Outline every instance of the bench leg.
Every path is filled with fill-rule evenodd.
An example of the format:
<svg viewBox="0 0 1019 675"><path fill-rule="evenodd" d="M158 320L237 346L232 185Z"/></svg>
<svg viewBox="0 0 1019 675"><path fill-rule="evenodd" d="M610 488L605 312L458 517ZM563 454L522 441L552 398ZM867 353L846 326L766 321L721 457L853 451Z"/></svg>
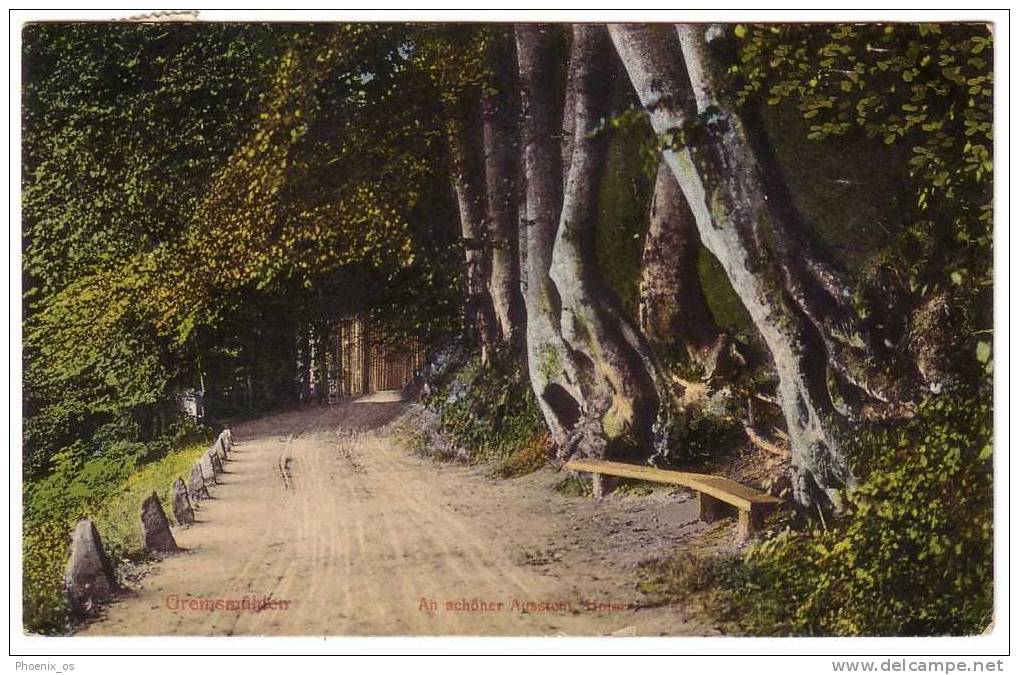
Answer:
<svg viewBox="0 0 1019 675"><path fill-rule="evenodd" d="M761 508L757 508L749 510L739 510L737 529L737 541L743 542L749 539L753 534L761 529L763 525L763 520L765 513L765 509Z"/></svg>
<svg viewBox="0 0 1019 675"><path fill-rule="evenodd" d="M709 524L726 517L726 504L720 500L704 493L698 493L699 511L699 516L702 521Z"/></svg>
<svg viewBox="0 0 1019 675"><path fill-rule="evenodd" d="M614 477L601 474L592 474L592 488L594 499L601 499L611 493L618 484L618 479Z"/></svg>

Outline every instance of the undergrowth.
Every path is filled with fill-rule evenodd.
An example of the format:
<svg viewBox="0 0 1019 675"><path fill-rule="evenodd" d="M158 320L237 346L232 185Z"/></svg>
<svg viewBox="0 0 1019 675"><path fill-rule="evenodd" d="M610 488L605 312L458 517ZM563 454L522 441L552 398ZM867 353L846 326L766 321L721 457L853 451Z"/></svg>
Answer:
<svg viewBox="0 0 1019 675"><path fill-rule="evenodd" d="M857 474L866 478L845 496L846 513L837 520L795 529L788 527L737 556L699 559L686 556L651 566L641 588L660 602L699 601L729 632L753 635L836 635L840 636L967 635L984 631L993 613L992 420L989 392L984 396L942 397L922 402L916 417L898 425L870 428L848 441L850 455L859 458Z"/></svg>
<svg viewBox="0 0 1019 675"><path fill-rule="evenodd" d="M558 492L567 496L579 497L584 496L593 496L593 490L591 481L583 478L578 475L568 475L564 478L555 484L554 489Z"/></svg>
<svg viewBox="0 0 1019 675"><path fill-rule="evenodd" d="M433 392L424 402L439 415L439 432L457 451L457 455L470 462L496 462L495 475L506 477L523 475L543 467L548 459L548 435L527 376L518 359L510 351L496 351L492 353L488 364L482 364L478 356L471 357L459 369L450 369L441 382L436 382Z"/></svg>

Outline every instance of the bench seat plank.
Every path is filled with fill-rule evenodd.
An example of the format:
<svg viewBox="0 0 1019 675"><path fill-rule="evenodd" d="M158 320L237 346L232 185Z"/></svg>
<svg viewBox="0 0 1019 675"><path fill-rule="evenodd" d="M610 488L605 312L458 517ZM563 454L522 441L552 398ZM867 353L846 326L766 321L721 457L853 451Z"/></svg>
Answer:
<svg viewBox="0 0 1019 675"><path fill-rule="evenodd" d="M714 475L659 469L654 467L596 459L572 459L566 463L565 468L576 471L643 480L687 487L706 494L734 506L741 511L753 511L755 506L772 506L782 502L778 498L723 477Z"/></svg>

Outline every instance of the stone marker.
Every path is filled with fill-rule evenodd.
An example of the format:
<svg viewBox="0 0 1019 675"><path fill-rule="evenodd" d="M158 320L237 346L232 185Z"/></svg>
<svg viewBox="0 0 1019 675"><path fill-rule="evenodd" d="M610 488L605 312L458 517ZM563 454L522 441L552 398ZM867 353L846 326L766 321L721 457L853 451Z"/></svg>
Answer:
<svg viewBox="0 0 1019 675"><path fill-rule="evenodd" d="M206 451L199 460L199 465L201 468L202 475L206 485L215 484L217 483L215 476L214 466L212 466L210 453Z"/></svg>
<svg viewBox="0 0 1019 675"><path fill-rule="evenodd" d="M146 548L150 551L161 552L175 552L179 549L172 535L168 520L157 495L154 491L142 504L141 517L143 536Z"/></svg>
<svg viewBox="0 0 1019 675"><path fill-rule="evenodd" d="M189 496L195 502L205 499L210 497L207 487L205 483L202 470L199 463L195 463L192 468L191 474L189 480Z"/></svg>
<svg viewBox="0 0 1019 675"><path fill-rule="evenodd" d="M82 519L77 524L72 534L69 559L65 571L64 586L72 612L77 616L82 617L94 612L99 603L109 600L118 590L114 577L112 565L103 547L101 538L93 523L87 519Z"/></svg>
<svg viewBox="0 0 1019 675"><path fill-rule="evenodd" d="M221 434L213 445L213 449L215 453L219 456L220 460L225 462L228 458L227 447Z"/></svg>
<svg viewBox="0 0 1019 675"><path fill-rule="evenodd" d="M208 454L213 470L215 474L220 474L224 472L224 469L221 457L216 451L210 450Z"/></svg>
<svg viewBox="0 0 1019 675"><path fill-rule="evenodd" d="M183 480L179 478L174 482L172 489L173 491L173 511L178 525L183 526L188 526L194 524L194 511L191 505L186 487Z"/></svg>

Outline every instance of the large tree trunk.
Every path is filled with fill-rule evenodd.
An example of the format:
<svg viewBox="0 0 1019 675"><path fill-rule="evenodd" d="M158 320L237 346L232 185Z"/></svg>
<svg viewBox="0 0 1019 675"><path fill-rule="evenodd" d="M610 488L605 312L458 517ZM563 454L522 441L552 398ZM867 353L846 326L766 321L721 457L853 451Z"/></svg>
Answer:
<svg viewBox="0 0 1019 675"><path fill-rule="evenodd" d="M522 347L524 322L518 248L518 220L519 216L517 187L519 155L516 90L516 54L511 34L499 33L495 37L489 53L492 81L483 96L484 142L488 221L492 248L490 288L494 311L503 341L516 348Z"/></svg>
<svg viewBox="0 0 1019 675"><path fill-rule="evenodd" d="M697 43L704 38L686 31L681 48L676 31L637 25L614 25L610 29L615 46L656 132L682 136L665 155L693 213L702 242L718 258L771 353L779 380L778 392L790 439L794 495L804 505L852 481L847 461L841 449L836 416L827 388L825 344L785 286L783 273L766 247L768 231L773 231L776 217L768 202L757 163L741 121L729 109L715 105L714 91L699 60L705 55Z"/></svg>
<svg viewBox="0 0 1019 675"><path fill-rule="evenodd" d="M627 453L649 454L654 444L654 424L660 411L654 369L637 333L618 308L618 301L604 282L597 267L594 236L598 215L598 194L606 158L608 135L601 129L611 110L609 58L612 48L605 25L577 24L573 30L568 88L572 91L573 119L565 125L573 130L573 141L558 231L554 244L550 274L561 299L561 333L578 362L584 404L579 422L570 434L561 455L579 454L599 457Z"/></svg>
<svg viewBox="0 0 1019 675"><path fill-rule="evenodd" d="M786 287L821 336L828 354L828 363L840 381L847 385L844 415L865 417L872 419L909 416L913 413L918 375L914 363L892 347L903 335L881 329L901 322L903 329L907 323L904 307L894 302L883 306L872 304L868 307L869 321L862 321L854 304L854 290L847 275L828 261L803 231L799 215L782 183L767 191L772 209L789 217L780 217L772 234L776 258L782 268ZM759 159L764 174L773 175L767 168L774 165ZM904 314L902 319L891 317L895 313Z"/></svg>
<svg viewBox="0 0 1019 675"><path fill-rule="evenodd" d="M658 167L650 211L649 226L643 247L639 305L640 329L658 353L686 359L701 366L707 379L713 376L718 365L732 347L728 338L715 322L702 288L698 268L700 241L693 215L667 163L663 158Z"/></svg>
<svg viewBox="0 0 1019 675"><path fill-rule="evenodd" d="M853 303L853 288L848 276L823 254L817 241L809 236L772 152L759 117L755 115L739 115L722 92L710 53L709 37L718 38L725 33L720 26L679 25L678 31L698 111L718 110L720 115L740 122L741 139L747 146L746 152L756 162L760 184L772 216L769 231L757 235L770 252L782 272L785 288L801 311L814 326L826 349L828 365L848 387L846 404L853 404L854 412L873 417L909 415L913 408L911 401L917 374L914 365L893 352L866 322L861 320ZM890 313L879 307L870 307L872 319ZM854 414L849 408L843 408L843 414Z"/></svg>
<svg viewBox="0 0 1019 675"><path fill-rule="evenodd" d="M553 142L558 132L557 116L560 110L557 100L555 51L558 28L546 25L517 25L515 32L518 55L522 114L521 124L526 222L526 244L523 248L524 270L524 301L526 313L526 349L530 381L554 442L561 447L567 434L579 421L582 398L577 382L573 355L568 351L559 331L560 298L549 276L553 248L562 200L561 154L558 143Z"/></svg>
<svg viewBox="0 0 1019 675"><path fill-rule="evenodd" d="M483 133L478 115L469 113L459 116L454 116L449 123L449 131L453 184L459 210L465 254L466 272L466 286L465 314L469 326L475 333L482 349L482 359L487 362L487 354L496 338L498 327L489 286L491 271L491 244L485 221L485 210L484 159L482 155Z"/></svg>

